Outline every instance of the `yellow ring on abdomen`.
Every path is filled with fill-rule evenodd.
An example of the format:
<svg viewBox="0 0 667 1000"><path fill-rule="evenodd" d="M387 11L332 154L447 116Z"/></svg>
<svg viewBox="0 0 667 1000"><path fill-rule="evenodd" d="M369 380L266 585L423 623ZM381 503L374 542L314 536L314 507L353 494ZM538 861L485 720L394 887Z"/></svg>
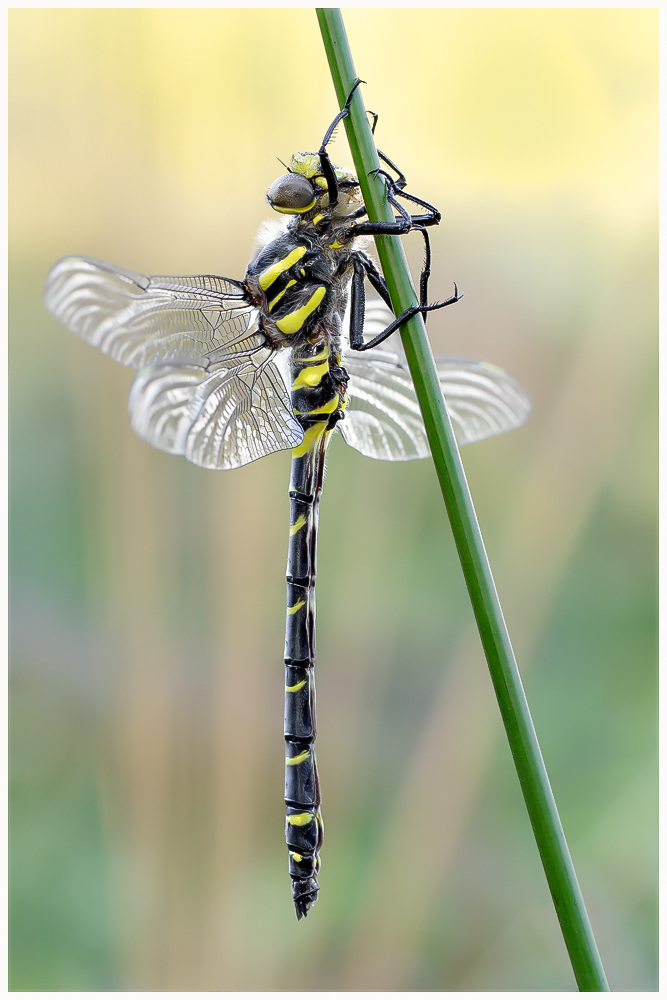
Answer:
<svg viewBox="0 0 667 1000"><path fill-rule="evenodd" d="M288 824L296 826L304 826L315 820L317 818L310 813L303 813L299 814L286 816L286 820Z"/></svg>
<svg viewBox="0 0 667 1000"><path fill-rule="evenodd" d="M291 536L297 533L302 527L306 525L308 520L305 514L301 514L297 519L297 520L294 524L290 526L289 532Z"/></svg>
<svg viewBox="0 0 667 1000"><path fill-rule="evenodd" d="M291 388L293 390L305 387L312 388L318 385L329 369L329 365L328 360L318 365L310 365L303 368L296 377L293 382Z"/></svg>
<svg viewBox="0 0 667 1000"><path fill-rule="evenodd" d="M309 427L305 430L303 442L292 450L292 454L293 458L299 458L305 455L311 448L315 447L318 440L326 430L328 421L318 422Z"/></svg>
<svg viewBox="0 0 667 1000"><path fill-rule="evenodd" d="M331 400L319 407L306 411L294 411L296 416L311 416L332 413L338 408L340 401L337 393L336 392Z"/></svg>
<svg viewBox="0 0 667 1000"><path fill-rule="evenodd" d="M295 693L302 689L306 686L307 681L305 679L292 686L285 686L285 691L289 693Z"/></svg>

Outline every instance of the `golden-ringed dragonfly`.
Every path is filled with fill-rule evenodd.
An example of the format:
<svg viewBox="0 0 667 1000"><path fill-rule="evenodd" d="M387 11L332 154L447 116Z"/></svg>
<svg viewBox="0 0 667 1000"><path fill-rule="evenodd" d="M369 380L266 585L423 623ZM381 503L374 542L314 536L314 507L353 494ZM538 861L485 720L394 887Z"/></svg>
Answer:
<svg viewBox="0 0 667 1000"><path fill-rule="evenodd" d="M353 91L327 131L318 152L296 153L286 173L273 182L267 194L269 206L284 217L281 232L266 241L250 264L242 281L210 275L149 277L88 257L64 257L49 272L43 297L48 309L69 329L116 360L137 370L128 401L132 427L149 444L210 470L232 470L282 449L292 451L285 649L285 780L286 836L296 917L305 916L316 901L323 831L320 789L315 756L315 594L317 525L326 449L334 432L367 457L389 461L420 459L430 454L424 426L398 335L391 346L386 343L406 318L454 303L460 295L432 305L427 302L430 255L427 227L440 222L438 209L406 191L406 178L385 155L379 155L395 176L381 169L395 222L369 222L356 176L330 162L327 146L337 125L346 116ZM467 444L521 425L531 410L526 392L507 372L484 362L455 357L436 358L441 384L459 444ZM383 276L363 248L363 238L381 234L403 235L417 229L423 236L427 256L420 280L420 305L395 318ZM365 302L366 278L380 296Z"/></svg>

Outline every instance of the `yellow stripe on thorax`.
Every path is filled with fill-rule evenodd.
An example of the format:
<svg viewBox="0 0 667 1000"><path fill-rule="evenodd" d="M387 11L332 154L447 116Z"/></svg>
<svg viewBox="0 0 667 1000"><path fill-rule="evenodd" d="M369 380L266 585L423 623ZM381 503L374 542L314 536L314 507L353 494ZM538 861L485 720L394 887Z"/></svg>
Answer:
<svg viewBox="0 0 667 1000"><path fill-rule="evenodd" d="M259 279L260 288L265 292L283 272L291 267L306 254L307 250L306 246L299 246L292 251L283 259L277 261L260 274Z"/></svg>
<svg viewBox="0 0 667 1000"><path fill-rule="evenodd" d="M306 749L296 756L292 757L286 757L285 762L287 766L295 766L302 763L307 760L310 756L310 750Z"/></svg>
<svg viewBox="0 0 667 1000"><path fill-rule="evenodd" d="M303 442L292 450L292 454L293 458L298 458L302 457L314 446L318 439L323 434L327 427L328 421L321 421L312 425L305 430Z"/></svg>
<svg viewBox="0 0 667 1000"><path fill-rule="evenodd" d="M290 615L296 614L299 609L306 605L306 600L299 600L295 605L291 607L287 607L287 614Z"/></svg>
<svg viewBox="0 0 667 1000"><path fill-rule="evenodd" d="M288 282L283 290L270 302L268 307L270 312L275 305L279 302L284 295L288 288L289 288L296 284L296 280L293 279Z"/></svg>
<svg viewBox="0 0 667 1000"><path fill-rule="evenodd" d="M285 686L285 691L291 693L295 693L302 689L306 685L307 681L305 679L301 681L296 684L292 686Z"/></svg>
<svg viewBox="0 0 667 1000"><path fill-rule="evenodd" d="M276 325L281 332L288 335L294 334L299 331L305 321L316 309L322 301L326 293L326 286L319 286L305 305L277 321Z"/></svg>

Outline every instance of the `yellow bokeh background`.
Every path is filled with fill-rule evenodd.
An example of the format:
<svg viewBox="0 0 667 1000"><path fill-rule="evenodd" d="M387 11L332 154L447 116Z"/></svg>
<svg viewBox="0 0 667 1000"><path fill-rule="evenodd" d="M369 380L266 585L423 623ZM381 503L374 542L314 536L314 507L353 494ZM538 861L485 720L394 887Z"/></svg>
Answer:
<svg viewBox="0 0 667 1000"><path fill-rule="evenodd" d="M293 151L317 148L337 108L313 9L60 9L10 10L10 318L12 361L13 824L12 979L14 990L512 991L575 989L502 732L435 477L428 461L397 467L365 460L337 440L332 447L322 508L318 592L318 751L327 828L319 903L305 923L294 921L282 834L282 646L289 456L281 453L232 474L210 474L148 448L129 431L125 402L132 375L60 328L39 303L44 276L57 257L78 252L146 273L243 275L267 208L264 193ZM534 414L522 430L465 449L464 461L559 806L613 990L655 990L655 844L654 622L657 131L657 9L372 9L343 11L367 106L379 114L376 141L406 172L411 190L438 205L444 218L434 237L433 299L463 288L463 302L428 320L435 351L485 358L510 370L533 396ZM336 162L350 164L343 129L330 149ZM415 271L421 264L420 240L404 241Z"/></svg>

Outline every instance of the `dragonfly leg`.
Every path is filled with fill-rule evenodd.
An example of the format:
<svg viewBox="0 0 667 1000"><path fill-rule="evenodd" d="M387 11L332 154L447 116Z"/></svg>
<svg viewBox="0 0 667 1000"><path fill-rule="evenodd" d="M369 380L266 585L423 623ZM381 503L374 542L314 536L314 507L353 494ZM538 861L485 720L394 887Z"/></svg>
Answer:
<svg viewBox="0 0 667 1000"><path fill-rule="evenodd" d="M355 258L353 262L354 271L351 284L350 297L350 313L349 330L350 344L353 349L357 349L357 345L363 342L363 333L365 309L365 294L364 281L366 272L360 260Z"/></svg>
<svg viewBox="0 0 667 1000"><path fill-rule="evenodd" d="M357 251L355 256L363 267L366 276L371 284L378 293L388 307L393 310L389 293L384 277L375 265L374 261L367 255L361 251Z"/></svg>
<svg viewBox="0 0 667 1000"><path fill-rule="evenodd" d="M364 280L367 278L389 308L393 310L388 290L383 277L370 257L359 250L352 255L354 271L351 285L350 304L350 343L353 349L359 349L359 345L363 345L363 336L365 309L365 297Z"/></svg>
<svg viewBox="0 0 667 1000"><path fill-rule="evenodd" d="M463 293L459 293L455 284L454 295L442 302L426 305L422 304L409 308L402 313L379 334L367 343L363 343L357 330L353 341L352 328L350 332L350 345L353 350L362 352L378 346L400 327L404 323L413 316L419 313L423 315L428 312L443 308L456 302L462 297Z"/></svg>
<svg viewBox="0 0 667 1000"><path fill-rule="evenodd" d="M407 179L403 173L381 150L377 149L378 157L398 175L398 178L394 182L395 188L403 189L407 184Z"/></svg>
<svg viewBox="0 0 667 1000"><path fill-rule="evenodd" d="M428 283L431 273L431 257L430 240L426 228L420 225L415 225L414 229L421 232L424 239L425 247L425 256L423 266L420 275L420 305L424 307L428 304Z"/></svg>
<svg viewBox="0 0 667 1000"><path fill-rule="evenodd" d="M437 225L441 220L441 214L437 208L430 203L405 190L408 181L402 171L381 151L377 150L379 158L398 174L398 178L393 178L382 166L371 172L371 175L384 177L387 188L388 199L393 206L398 209L403 218L409 217L413 223L428 225ZM395 201L399 197L424 209L427 214L421 215L411 215Z"/></svg>
<svg viewBox="0 0 667 1000"><path fill-rule="evenodd" d="M392 184L394 196L402 198L425 209L429 215L423 216L412 216L413 222L429 225L437 225L441 219L441 214L436 207L422 199L406 191L407 179L398 166L385 155L382 151L377 149L379 158L399 176L395 180L385 171L381 171L387 180Z"/></svg>
<svg viewBox="0 0 667 1000"><path fill-rule="evenodd" d="M369 342L365 344L363 339L365 294L364 289L364 278L367 278L388 306L393 309L386 284L382 275L376 267L371 258L359 251L353 255L354 274L352 278L350 324L350 345L353 350L364 351L377 346L385 340L408 319L420 312L426 319L426 313L442 308L459 300L462 296L455 283L453 296L442 302L429 305L427 296L431 262L430 242L427 231L421 226L413 227L422 233L425 243L425 261L420 277L420 304L405 311L398 317L383 331Z"/></svg>
<svg viewBox="0 0 667 1000"><path fill-rule="evenodd" d="M326 148L341 120L348 116L350 103L354 93L359 85L365 81L357 78L348 95L343 109L337 114L327 131L318 152L322 173L326 181L329 195L329 205L332 209L337 205L339 187L337 179Z"/></svg>

